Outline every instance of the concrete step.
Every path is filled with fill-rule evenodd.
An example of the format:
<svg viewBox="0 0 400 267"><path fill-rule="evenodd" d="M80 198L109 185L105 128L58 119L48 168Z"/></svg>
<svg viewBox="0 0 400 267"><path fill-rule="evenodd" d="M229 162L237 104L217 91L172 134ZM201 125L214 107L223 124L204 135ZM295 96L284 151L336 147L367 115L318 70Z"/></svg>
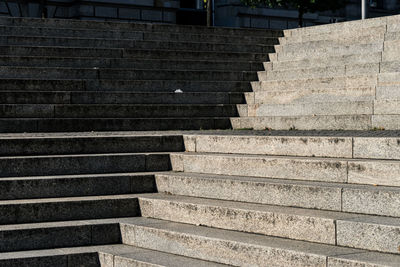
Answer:
<svg viewBox="0 0 400 267"><path fill-rule="evenodd" d="M156 174L156 183L158 192L167 194L214 199L252 203L321 210L339 211L351 213L365 214L396 217L400 217L400 212L398 208L400 197L400 191L399 187L391 187L364 185L355 185L344 183L333 183L302 181L254 177L218 175L196 173L178 172L167 172L169 173Z"/></svg>
<svg viewBox="0 0 400 267"><path fill-rule="evenodd" d="M0 207L1 213L5 215L1 217L0 224L4 225L9 224L18 224L57 221L99 219L125 217L135 217L141 215L137 194L126 195L98 196L73 197L63 198L43 198L31 200L6 200L0 201Z"/></svg>
<svg viewBox="0 0 400 267"><path fill-rule="evenodd" d="M398 16L389 16L387 17L374 18L366 20L354 20L356 21L329 24L318 26L300 28L292 30L288 30L284 31L285 35L291 36L295 36L302 35L304 36L308 35L312 35L329 34L342 32L345 33L347 32L357 34L357 33L368 32L370 31L370 28L379 27L385 27L392 24L398 24L399 18Z"/></svg>
<svg viewBox="0 0 400 267"><path fill-rule="evenodd" d="M241 116L246 115L250 117L275 116L305 116L328 115L346 115L350 114L357 115L362 115L383 114L389 112L386 110L391 108L382 104L384 103L376 103L372 101L362 101L352 102L348 101L344 102L331 102L315 102L303 103L269 104L260 104L240 105L239 109ZM375 107L380 108L375 111Z"/></svg>
<svg viewBox="0 0 400 267"><path fill-rule="evenodd" d="M101 48L97 47L93 48L59 46L55 47L49 46L28 46L32 44L26 46L8 45L0 46L0 55L9 56L30 56L47 57L51 56L56 57L75 57L79 58L86 57L111 58L127 58L162 59L174 60L181 59L206 60L215 60L217 57L219 61L223 59L228 60L263 61L268 59L268 55L264 53L245 53L221 51L217 52L209 51L186 51L173 49L169 50L159 50L143 49Z"/></svg>
<svg viewBox="0 0 400 267"><path fill-rule="evenodd" d="M308 103L310 104L318 102L349 102L370 101L374 101L376 93L380 90L372 87L362 88L348 88L338 89L334 88L330 89L305 89L281 91L257 91L253 93L245 93L246 102L250 105L255 104L304 104Z"/></svg>
<svg viewBox="0 0 400 267"><path fill-rule="evenodd" d="M110 135L99 133L86 136L82 134L77 134L69 135L66 133L55 136L51 136L47 134L43 136L22 136L8 135L0 137L0 156L13 156L36 155L55 155L78 154L93 154L116 153L127 153L158 152L184 151L183 137L177 134L144 133L118 134Z"/></svg>
<svg viewBox="0 0 400 267"><path fill-rule="evenodd" d="M94 91L90 92L80 91L32 91L0 91L0 103L7 104L237 104L244 103L245 99L243 93L218 92L186 92L182 93L166 92L152 92L148 93L144 92L116 92Z"/></svg>
<svg viewBox="0 0 400 267"><path fill-rule="evenodd" d="M312 243L238 232L170 222L147 218L121 218L119 219L110 219L29 224L1 226L1 231L4 237L0 250L4 252L23 251L18 253L33 253L29 250L71 247L108 245L122 242L127 245L133 245L142 248L194 258L234 265L260 265L272 263L276 266L286 266L294 264L313 266L326 266L327 262L338 264L338 266L353 262L363 264L384 263L388 266L394 266L398 261L398 255L370 252L365 250L346 248L329 245ZM31 238L18 242L14 241L27 235ZM15 253L1 254L6 257ZM87 252L90 248L82 249L83 253Z"/></svg>
<svg viewBox="0 0 400 267"><path fill-rule="evenodd" d="M382 53L378 52L377 53L365 54L358 54L342 56L335 56L324 58L315 58L299 60L289 61L264 62L264 68L267 70L287 70L298 69L307 68L305 69L313 68L333 66L338 66L354 64L354 65L372 63L380 63L382 55Z"/></svg>
<svg viewBox="0 0 400 267"><path fill-rule="evenodd" d="M28 67L20 67L0 66L0 78L41 78L45 79L49 77L53 79L113 79L136 80L217 80L240 81L247 81L256 80L257 76L256 72L246 71L214 71L206 70L202 71L190 70L153 70L131 69L119 69L93 68L89 69L69 68Z"/></svg>
<svg viewBox="0 0 400 267"><path fill-rule="evenodd" d="M108 58L94 58L86 57L82 58L72 57L40 57L30 56L26 57L6 56L0 56L0 66L49 67L89 68L122 68L145 69L192 70L215 70L252 71L262 70L262 65L260 62L246 61L215 61L209 60L168 60L138 59Z"/></svg>
<svg viewBox="0 0 400 267"><path fill-rule="evenodd" d="M376 43L361 44L357 44L346 46L330 46L319 49L308 48L300 52L296 51L290 52L281 52L278 50L276 54L277 59L270 57L272 61L285 61L298 59L315 58L323 58L335 56L341 56L359 54L365 54L381 52L383 51L383 42L378 42Z"/></svg>
<svg viewBox="0 0 400 267"><path fill-rule="evenodd" d="M158 220L149 220L147 225L143 225L144 219L142 219L140 226L135 223L121 223L124 243L146 248L200 259L204 259L237 266L246 266L250 265L259 266L327 266L335 264L339 266L356 263L364 265L383 262L389 266L396 266L400 255L386 254L381 254L364 250L354 249L322 244L312 243L238 232L184 224L165 222Z"/></svg>
<svg viewBox="0 0 400 267"><path fill-rule="evenodd" d="M143 29L140 31L124 31L112 30L90 29L56 28L40 27L18 26L0 26L0 35L23 36L73 37L78 38L83 38L117 39L129 39L143 41L169 41L171 40L187 42L197 42L220 43L254 44L273 45L277 44L279 40L275 37L251 36L242 36L239 38L235 36L226 35L206 34L208 33L199 34L188 32L184 33L160 32L147 31Z"/></svg>
<svg viewBox="0 0 400 267"><path fill-rule="evenodd" d="M65 248L4 253L0 253L0 267L36 266L94 266L98 267L131 266L144 266L148 267L161 266L169 267L192 266L200 267L215 266L227 266L225 265L176 255L172 254L155 251L122 244L110 245Z"/></svg>
<svg viewBox="0 0 400 267"><path fill-rule="evenodd" d="M302 43L321 41L330 41L328 40L337 41L345 41L352 40L356 43L359 39L368 38L367 36L372 36L369 38L378 38L380 37L383 41L386 30L386 25L382 25L380 26L373 26L362 29L352 30L329 31L323 32L316 34L297 34L290 36L290 34L287 36L279 38L281 44L284 44L291 43L289 44ZM340 28L343 29L343 27Z"/></svg>
<svg viewBox="0 0 400 267"><path fill-rule="evenodd" d="M381 252L398 253L398 237L397 233L400 229L400 219L376 216L358 215L349 213L326 211L320 211L307 209L265 205L218 200L180 196L173 196L162 194L138 195L142 216L151 218L223 229L285 238L325 244L373 250ZM371 243L363 244L362 240L352 239L362 236ZM378 239L369 234L375 231L380 228Z"/></svg>
<svg viewBox="0 0 400 267"><path fill-rule="evenodd" d="M369 130L373 129L372 115L322 115L318 116L275 116L253 117L232 118L231 120L233 129L246 129L263 130L267 129L282 130L325 130Z"/></svg>
<svg viewBox="0 0 400 267"><path fill-rule="evenodd" d="M320 90L343 89L374 89L378 84L378 82L383 85L381 74L366 74L364 75L360 74L352 76L319 77L304 79L299 78L297 79L284 80L266 81L253 82L251 83L253 91L279 91L308 90Z"/></svg>
<svg viewBox="0 0 400 267"><path fill-rule="evenodd" d="M104 22L98 21L94 21L55 19L18 18L14 18L0 17L0 25L15 26L41 27L58 28L86 29L99 30L126 31L145 31L160 32L183 33L187 34L189 31L198 34L208 34L227 35L239 37L244 35L249 36L274 37L278 37L282 36L282 31L276 30L249 29L214 27L195 26L175 25L161 24L139 23L112 22L110 21Z"/></svg>
<svg viewBox="0 0 400 267"><path fill-rule="evenodd" d="M37 46L44 46L79 47L84 47L89 48L93 47L108 48L125 48L148 49L156 50L158 49L171 50L198 51L208 51L221 52L225 51L234 52L261 53L270 53L274 51L273 45L231 44L220 43L188 42L164 41L141 41L125 39L120 39L84 38L62 37L25 36L10 36L0 35L0 45L5 46L28 46L34 44Z"/></svg>
<svg viewBox="0 0 400 267"><path fill-rule="evenodd" d="M331 36L327 39L314 40L306 37L300 42L293 42L290 38L282 43L279 47L279 52L301 52L312 49L318 50L319 49L324 49L328 47L347 46L375 43L382 42L385 40L385 35L386 31L385 27L380 27L370 33L366 34L358 35L342 36L341 38L337 36ZM325 38L322 36L318 36L318 38Z"/></svg>
<svg viewBox="0 0 400 267"><path fill-rule="evenodd" d="M5 133L32 132L63 132L102 131L151 131L174 130L196 130L219 129L231 129L232 127L230 119L226 117L214 117L200 118L181 117L179 118L78 118L67 118L63 119L59 118L34 118L0 119L0 132Z"/></svg>
<svg viewBox="0 0 400 267"><path fill-rule="evenodd" d="M366 44L377 43L385 41L385 34L386 30L382 28L379 32L375 33L358 36L354 36L345 38L332 38L327 40L321 39L323 40L318 40L306 41L302 40L300 43L289 40L279 46L278 52L292 53L293 52L302 52L313 49L317 50L324 49L328 47L348 46Z"/></svg>
<svg viewBox="0 0 400 267"><path fill-rule="evenodd" d="M65 198L89 196L100 196L128 194L147 193L152 193L157 191L155 181L154 173L145 172L141 173L136 172L134 173L96 174L60 175L21 177L4 178L0 179L0 185L4 188L9 189L0 191L0 200L30 199L47 198Z"/></svg>
<svg viewBox="0 0 400 267"><path fill-rule="evenodd" d="M195 153L188 152L186 153L171 153L171 158L172 170L199 173L227 175L250 176L268 178L331 182L342 183L369 184L392 186L400 186L400 182L397 174L400 168L400 162L391 160L354 159L340 158L299 157L276 156L262 155L224 154Z"/></svg>
<svg viewBox="0 0 400 267"><path fill-rule="evenodd" d="M111 104L104 105L94 104L62 104L58 105L50 104L10 104L8 105L0 105L0 118L169 118L190 117L194 118L199 117L233 117L238 116L236 105L224 104L216 104L212 105L202 104L169 104L165 105L157 104L143 104L133 105Z"/></svg>
<svg viewBox="0 0 400 267"><path fill-rule="evenodd" d="M388 61L399 60L399 48L400 40L395 40L391 41L385 41L384 44L384 50L382 56L382 61Z"/></svg>
<svg viewBox="0 0 400 267"><path fill-rule="evenodd" d="M295 69L280 70L264 71L258 71L258 77L259 81L282 80L295 80L300 79L323 78L327 78L359 75L361 74L365 75L372 74L370 75L378 74L380 70L380 63L368 63L364 64L354 64L335 66L328 66L307 68Z"/></svg>
<svg viewBox="0 0 400 267"><path fill-rule="evenodd" d="M26 156L14 156L0 157L0 162L1 168L0 177L42 176L50 175L85 174L97 173L95 174L108 173L137 172L156 171L163 171L170 170L170 159L168 153L109 153L107 154L85 154L63 155Z"/></svg>
<svg viewBox="0 0 400 267"><path fill-rule="evenodd" d="M138 92L142 93L159 92L174 92L178 89L180 89L184 92L246 92L251 91L250 83L247 81L199 81L177 80L118 80L80 79L39 79L35 78L31 79L6 78L0 78L0 90L3 91L62 91L98 91L119 92Z"/></svg>
<svg viewBox="0 0 400 267"><path fill-rule="evenodd" d="M400 126L400 115L355 115L349 114L347 115L326 115L304 116L276 116L231 118L232 127L235 129L250 129L263 130L267 129L284 130L334 130L397 130Z"/></svg>
<svg viewBox="0 0 400 267"><path fill-rule="evenodd" d="M400 160L400 149L397 143L398 137L382 136L375 132L370 137L360 136L351 136L351 134L344 136L335 135L325 136L307 136L303 133L288 132L284 132L282 136L276 136L274 131L271 137L262 132L242 134L235 132L229 135L223 134L206 134L184 133L184 141L185 151L189 152L212 153L248 154L259 155L292 156L317 157L355 158L370 159L379 159ZM287 135L292 133L292 137Z"/></svg>

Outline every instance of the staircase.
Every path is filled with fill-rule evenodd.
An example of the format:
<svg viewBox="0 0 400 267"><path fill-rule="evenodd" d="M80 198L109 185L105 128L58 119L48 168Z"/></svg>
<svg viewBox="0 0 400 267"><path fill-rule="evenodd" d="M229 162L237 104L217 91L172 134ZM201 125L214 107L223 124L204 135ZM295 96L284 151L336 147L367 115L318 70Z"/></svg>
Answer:
<svg viewBox="0 0 400 267"><path fill-rule="evenodd" d="M262 69L262 63L274 49L273 45L278 43L277 37L282 35L280 31L198 27L155 24L96 22L65 20L49 20L18 18L0 18L0 132L51 132L86 131L166 130L231 129L230 117L238 116L236 104L244 103L243 93L250 90L249 81L256 79L256 71Z"/></svg>
<svg viewBox="0 0 400 267"><path fill-rule="evenodd" d="M1 40L9 43L2 45L0 94L2 110L0 146L0 267L42 266L91 267L154 266L275 266L367 267L400 266L400 131L319 131L260 131L196 130L202 128L229 128L231 113L220 113L216 107L226 108L241 103L237 112L247 110L242 98L248 83L270 46L254 44L260 42L274 42L279 32L253 30L193 27L162 25L0 18L1 29L11 34ZM298 38L308 38L301 33L320 27L298 30ZM232 118L233 123L247 121L247 117ZM353 23L342 25L344 33L352 28ZM365 26L380 20L367 20ZM159 131L172 128L177 131Z"/></svg>
<svg viewBox="0 0 400 267"><path fill-rule="evenodd" d="M270 55L271 62L264 63L265 71L258 72L258 81L252 83L253 92L246 93L247 104L240 107L242 118L234 118L232 121L234 128L252 128L260 130L268 129L285 130L291 129L310 130L365 130L378 129L395 130L400 128L400 85L399 80L400 16L391 16L382 18L342 23L285 31L284 37L280 38L280 45L276 45L276 52Z"/></svg>

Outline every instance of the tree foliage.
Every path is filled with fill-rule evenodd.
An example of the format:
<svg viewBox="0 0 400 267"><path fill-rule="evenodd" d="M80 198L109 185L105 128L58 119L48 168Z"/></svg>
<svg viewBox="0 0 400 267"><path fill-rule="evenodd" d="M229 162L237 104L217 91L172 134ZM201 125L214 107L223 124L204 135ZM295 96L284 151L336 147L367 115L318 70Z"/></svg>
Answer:
<svg viewBox="0 0 400 267"><path fill-rule="evenodd" d="M303 15L308 12L314 13L318 11L326 11L328 10L335 11L345 6L347 1L345 0L241 0L245 4L254 7L261 6L265 6L273 8L275 7L294 8L298 9L299 15L299 26L303 26Z"/></svg>

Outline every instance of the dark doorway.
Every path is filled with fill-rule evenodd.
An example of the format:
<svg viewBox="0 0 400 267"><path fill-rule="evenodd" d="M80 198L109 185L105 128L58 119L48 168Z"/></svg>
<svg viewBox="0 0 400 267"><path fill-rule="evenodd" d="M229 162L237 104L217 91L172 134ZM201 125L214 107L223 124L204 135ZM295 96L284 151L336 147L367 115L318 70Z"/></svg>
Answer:
<svg viewBox="0 0 400 267"><path fill-rule="evenodd" d="M203 6L203 0L181 0L180 3L180 8L177 12L177 24L190 25L207 25L207 13Z"/></svg>

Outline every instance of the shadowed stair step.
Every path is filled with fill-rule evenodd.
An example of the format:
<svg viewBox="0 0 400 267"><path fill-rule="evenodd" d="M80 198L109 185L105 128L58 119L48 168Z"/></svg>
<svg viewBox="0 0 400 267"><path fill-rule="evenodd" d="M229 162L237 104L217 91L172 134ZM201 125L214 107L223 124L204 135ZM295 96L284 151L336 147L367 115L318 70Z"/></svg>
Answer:
<svg viewBox="0 0 400 267"><path fill-rule="evenodd" d="M46 78L50 77L53 79L116 79L137 80L215 80L246 81L255 80L257 75L256 72L248 71L212 71L206 70L202 71L190 70L152 70L130 69L110 69L102 68L96 69L62 68L30 67L18 67L2 66L0 69L0 77L5 78Z"/></svg>
<svg viewBox="0 0 400 267"><path fill-rule="evenodd" d="M67 118L63 119L41 118L32 118L0 119L0 132L6 133L11 132L66 132L70 131L74 132L91 131L149 131L172 130L195 130L218 129L232 129L229 117L198 117L194 118L186 117L179 118Z"/></svg>
<svg viewBox="0 0 400 267"><path fill-rule="evenodd" d="M137 49L109 48L98 48L72 47L32 46L14 45L10 46L4 45L0 47L0 55L9 56L40 56L71 57L81 58L84 57L128 58L145 59L165 59L176 60L177 58L191 60L216 60L214 58L229 60L262 61L268 59L268 55L263 53L244 53L225 51L216 52L210 51L194 51L172 50L159 50Z"/></svg>
<svg viewBox="0 0 400 267"><path fill-rule="evenodd" d="M240 37L243 35L251 36L272 37L277 37L282 36L282 31L278 30L248 29L215 27L209 28L201 26L170 25L166 24L135 23L115 22L87 21L81 20L49 19L43 20L35 18L12 18L2 17L0 20L0 25L17 26L40 27L63 28L86 29L98 30L127 31L147 31L162 32L181 33L185 34L189 31L192 32L210 34L219 34Z"/></svg>
<svg viewBox="0 0 400 267"><path fill-rule="evenodd" d="M162 171L169 170L170 166L170 162L169 155L165 153L119 153L117 154L92 154L70 155L34 156L0 157L0 162L1 168L0 177L27 176L53 175L74 174L97 173L110 173L133 172L156 171Z"/></svg>
<svg viewBox="0 0 400 267"><path fill-rule="evenodd" d="M93 91L91 92L77 91L64 92L60 91L53 92L45 91L0 91L0 102L4 104L237 104L244 103L244 95L241 93L219 92L185 92L181 93L169 92L122 92Z"/></svg>
<svg viewBox="0 0 400 267"><path fill-rule="evenodd" d="M73 47L89 47L112 48L125 48L148 49L155 50L159 49L174 50L197 51L209 51L220 52L227 51L234 52L257 53L270 53L274 51L274 47L271 45L266 45L248 44L244 45L238 44L215 43L187 42L165 41L140 41L125 39L82 38L62 37L25 36L4 36L0 36L0 45L4 46L9 45L16 46L28 46L34 44L37 46L50 46Z"/></svg>
<svg viewBox="0 0 400 267"><path fill-rule="evenodd" d="M156 192L156 187L154 173L144 173L136 172L134 173L96 174L90 174L47 176L17 177L0 179L0 184L2 188L8 188L9 190L0 191L0 200L28 199L45 198L70 197L95 196L142 193L149 193Z"/></svg>
<svg viewBox="0 0 400 267"><path fill-rule="evenodd" d="M64 135L53 137L49 136L35 137L30 137L26 136L22 137L0 137L0 156L5 156L42 155L88 154L113 153L127 153L150 152L161 152L184 151L183 138L179 135L150 134L148 135L141 134L123 135L113 135L109 136L100 133L93 136L81 136L78 134L71 136Z"/></svg>
<svg viewBox="0 0 400 267"><path fill-rule="evenodd" d="M205 105L193 104L175 104L163 105L159 104L135 105L110 104L106 105L88 104L67 104L63 105L39 104L15 104L13 105L0 105L0 117L5 118L162 118L185 117L232 117L237 116L237 112L236 105L224 104Z"/></svg>
<svg viewBox="0 0 400 267"><path fill-rule="evenodd" d="M13 224L30 223L52 221L78 220L111 218L140 216L141 213L139 208L138 195L114 195L110 196L91 196L81 197L57 198L17 200L6 200L0 201L0 210L3 215L0 220L0 224Z"/></svg>
<svg viewBox="0 0 400 267"><path fill-rule="evenodd" d="M25 57L11 56L0 56L0 64L3 66L7 66L58 67L93 68L93 67L110 68L126 68L147 69L192 70L226 70L241 71L262 70L262 63L254 61L239 61L205 60L176 60L154 59L134 59L118 58L74 57L45 57L29 56Z"/></svg>
<svg viewBox="0 0 400 267"><path fill-rule="evenodd" d="M229 175L264 177L283 179L287 179L317 181L347 183L368 184L372 184L392 186L400 186L399 179L397 174L400 168L400 161L384 160L355 159L304 157L294 157L255 155L191 153L171 153L171 157L172 167L174 171L180 171L202 173Z"/></svg>
<svg viewBox="0 0 400 267"><path fill-rule="evenodd" d="M144 225L142 220L141 225L137 225L131 220L134 223L121 223L122 235L122 239L125 244L130 244L141 247L191 257L210 260L222 263L239 266L250 265L256 265L263 266L267 265L280 266L326 266L327 262L333 262L337 261L348 264L347 255L352 254L354 261L358 263L370 263L375 261L367 259L365 254L371 253L364 250L353 249L305 242L238 232L203 227L177 223L165 222L157 220L148 220L152 225ZM398 261L400 255L392 255L388 254L388 262L393 265ZM384 254L379 254L383 258Z"/></svg>
<svg viewBox="0 0 400 267"><path fill-rule="evenodd" d="M226 265L184 257L172 254L149 250L132 246L119 244L120 245L113 245L81 247L65 248L18 252L0 253L0 267L41 266L94 266L98 267L131 266L144 266L149 267L160 266L171 267L192 266L196 267L219 266L226 266Z"/></svg>
<svg viewBox="0 0 400 267"><path fill-rule="evenodd" d="M265 204L294 207L350 212L355 213L400 217L400 212L398 208L400 201L400 188L396 187L389 187L362 185L355 185L340 183L332 183L301 181L278 179L238 176L217 175L196 173L168 173L156 174L157 191L170 194L197 197Z"/></svg>
<svg viewBox="0 0 400 267"><path fill-rule="evenodd" d="M86 91L84 90L93 91L124 92L137 92L141 93L146 92L167 92L171 93L179 89L183 90L185 92L246 92L251 91L250 83L245 81L203 81L181 80L103 80L93 79L89 80L85 79L80 80L72 79L53 80L51 79L39 79L35 78L31 79L5 78L0 78L0 91L8 91L12 90L19 91L23 90L30 91Z"/></svg>

